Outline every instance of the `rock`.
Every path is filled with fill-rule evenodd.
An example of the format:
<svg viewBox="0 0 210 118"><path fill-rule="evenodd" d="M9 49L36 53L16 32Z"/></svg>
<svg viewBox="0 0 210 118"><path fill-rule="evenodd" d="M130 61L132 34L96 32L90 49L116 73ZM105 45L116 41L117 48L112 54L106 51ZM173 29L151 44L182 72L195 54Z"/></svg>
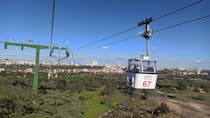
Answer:
<svg viewBox="0 0 210 118"><path fill-rule="evenodd" d="M120 105L118 106L121 111L123 108L123 107L124 106Z"/></svg>
<svg viewBox="0 0 210 118"><path fill-rule="evenodd" d="M153 114L156 116L159 116L161 113L161 111L159 110L155 110Z"/></svg>
<svg viewBox="0 0 210 118"><path fill-rule="evenodd" d="M106 112L105 111L104 116L107 116L109 114Z"/></svg>
<svg viewBox="0 0 210 118"><path fill-rule="evenodd" d="M113 111L111 110L107 111L110 113Z"/></svg>

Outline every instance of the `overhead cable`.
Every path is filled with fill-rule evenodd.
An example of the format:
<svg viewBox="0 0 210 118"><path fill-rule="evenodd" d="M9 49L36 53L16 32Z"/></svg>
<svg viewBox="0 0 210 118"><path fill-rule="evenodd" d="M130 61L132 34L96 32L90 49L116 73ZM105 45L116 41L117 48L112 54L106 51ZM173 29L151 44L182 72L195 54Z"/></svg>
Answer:
<svg viewBox="0 0 210 118"><path fill-rule="evenodd" d="M198 0L198 1L191 3L181 8L175 10L167 13L163 15L156 18L155 17L153 21L156 21L168 16L178 12L187 8L191 7L204 1L205 0Z"/></svg>
<svg viewBox="0 0 210 118"><path fill-rule="evenodd" d="M134 26L136 27L131 27L125 30L123 30L117 33L112 34L108 36L96 41L91 43L89 43L74 50L78 50L83 48L88 47L92 45L94 45L100 42L111 38L118 35L129 31L137 28L139 26Z"/></svg>
<svg viewBox="0 0 210 118"><path fill-rule="evenodd" d="M169 26L158 29L153 31L153 32L157 32L168 29L182 25L186 24L197 21L210 17L210 15L206 15L206 16L201 17L190 20L183 22L179 23Z"/></svg>
<svg viewBox="0 0 210 118"><path fill-rule="evenodd" d="M165 30L176 27L182 25L190 23L204 19L210 17L210 14L202 17L201 17L193 19L179 23L169 26L158 29L153 31L153 33L158 32L164 30ZM121 42L135 38L136 38L140 35L134 35L134 36L124 39L113 42L103 45L104 46L113 45L114 44L121 43Z"/></svg>
<svg viewBox="0 0 210 118"><path fill-rule="evenodd" d="M140 24L143 24L143 21L139 22L137 26L131 27L125 30L123 30L119 32L112 34L99 40L97 40L91 43L89 43L80 47L74 50L79 50L83 48L90 47L88 46L94 45L102 41L109 39L113 37L121 34L135 29L140 26L143 26ZM204 1L205 0L198 0L198 1L188 4L185 6L177 9L173 11L167 13L156 18L152 19L152 18L151 16L148 20L156 21L168 16L176 13L187 8L191 7Z"/></svg>
<svg viewBox="0 0 210 118"><path fill-rule="evenodd" d="M139 35L137 35L127 38L119 40L109 43L105 44L104 46L116 44L127 40L133 39L139 37Z"/></svg>
<svg viewBox="0 0 210 118"><path fill-rule="evenodd" d="M90 49L89 51L91 51L102 48L104 46L108 46L120 43L131 39L134 39L140 36L138 35L137 35L123 39L112 42L108 43L98 47Z"/></svg>
<svg viewBox="0 0 210 118"><path fill-rule="evenodd" d="M52 9L52 18L51 31L50 44L50 48L52 48L53 35L54 27L54 22L55 8L55 0L53 0Z"/></svg>

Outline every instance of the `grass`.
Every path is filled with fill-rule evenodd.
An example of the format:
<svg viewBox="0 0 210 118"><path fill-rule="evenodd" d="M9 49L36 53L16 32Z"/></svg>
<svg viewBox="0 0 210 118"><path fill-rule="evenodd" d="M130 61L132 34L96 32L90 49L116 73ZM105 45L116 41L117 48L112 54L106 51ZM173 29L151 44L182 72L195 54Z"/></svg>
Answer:
<svg viewBox="0 0 210 118"><path fill-rule="evenodd" d="M85 103L88 107L88 109L85 113L84 118L96 118L97 117L109 109L108 106L100 104L100 103L99 99L94 99L96 100L92 99L91 100L87 100Z"/></svg>
<svg viewBox="0 0 210 118"><path fill-rule="evenodd" d="M209 101L210 95L210 93L206 93L192 92L188 90L184 91L182 91L175 93L176 97L175 100L177 100L187 102L193 102L201 104L207 104L210 100Z"/></svg>
<svg viewBox="0 0 210 118"><path fill-rule="evenodd" d="M4 82L8 80L7 78L3 77L0 76L0 82Z"/></svg>
<svg viewBox="0 0 210 118"><path fill-rule="evenodd" d="M84 96L85 97L84 104L86 105L87 109L84 114L84 118L95 118L97 117L109 109L110 108L106 105L101 104L100 102L104 97L105 96L100 96L100 92L102 91L104 87L100 88L95 91L85 91L78 93L74 93L73 97L74 99L78 99L80 96Z"/></svg>
<svg viewBox="0 0 210 118"><path fill-rule="evenodd" d="M105 88L104 87L100 87L102 88L96 89L96 91L83 91L79 93L74 93L73 96L74 99L79 99L80 96L83 96L85 99L83 101L85 105L87 108L87 109L84 114L84 118L96 118L103 114L103 113L107 111L112 107L117 105L122 99L122 98L121 94L117 91L113 94L108 96L106 95L104 96L100 95L101 91ZM101 104L100 102L105 99L108 99L110 103L108 104Z"/></svg>

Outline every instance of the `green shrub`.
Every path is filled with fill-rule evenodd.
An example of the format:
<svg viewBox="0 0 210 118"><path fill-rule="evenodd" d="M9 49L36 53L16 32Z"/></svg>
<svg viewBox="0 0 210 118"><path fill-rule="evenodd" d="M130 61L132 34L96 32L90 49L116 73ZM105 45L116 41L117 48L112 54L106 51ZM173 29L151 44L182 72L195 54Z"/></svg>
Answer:
<svg viewBox="0 0 210 118"><path fill-rule="evenodd" d="M187 81L180 81L179 80L177 89L182 91L187 89L188 87L187 83L185 82Z"/></svg>
<svg viewBox="0 0 210 118"><path fill-rule="evenodd" d="M200 92L200 89L198 87L194 87L193 90L193 92Z"/></svg>
<svg viewBox="0 0 210 118"><path fill-rule="evenodd" d="M113 93L116 89L115 87L111 85L112 86L107 86L101 91L101 95L104 96L105 95L109 95Z"/></svg>
<svg viewBox="0 0 210 118"><path fill-rule="evenodd" d="M86 99L85 96L79 96L79 100L84 101Z"/></svg>
<svg viewBox="0 0 210 118"><path fill-rule="evenodd" d="M202 101L206 100L205 97L206 96L197 95L199 96L192 96L191 98L195 100L199 100Z"/></svg>

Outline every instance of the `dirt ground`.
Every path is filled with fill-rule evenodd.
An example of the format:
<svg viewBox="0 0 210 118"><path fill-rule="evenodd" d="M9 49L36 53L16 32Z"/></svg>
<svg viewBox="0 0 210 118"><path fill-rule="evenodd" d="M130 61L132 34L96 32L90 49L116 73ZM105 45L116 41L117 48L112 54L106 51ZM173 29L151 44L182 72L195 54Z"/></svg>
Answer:
<svg viewBox="0 0 210 118"><path fill-rule="evenodd" d="M154 105L154 106L160 103L160 102L164 102L165 103L169 106L170 110L182 117L187 118L209 118L210 116L210 106L203 104L195 102L189 101L181 101L173 99L169 97L166 96L168 95L164 93L159 91L156 91L156 95L148 99L150 99L150 104Z"/></svg>

